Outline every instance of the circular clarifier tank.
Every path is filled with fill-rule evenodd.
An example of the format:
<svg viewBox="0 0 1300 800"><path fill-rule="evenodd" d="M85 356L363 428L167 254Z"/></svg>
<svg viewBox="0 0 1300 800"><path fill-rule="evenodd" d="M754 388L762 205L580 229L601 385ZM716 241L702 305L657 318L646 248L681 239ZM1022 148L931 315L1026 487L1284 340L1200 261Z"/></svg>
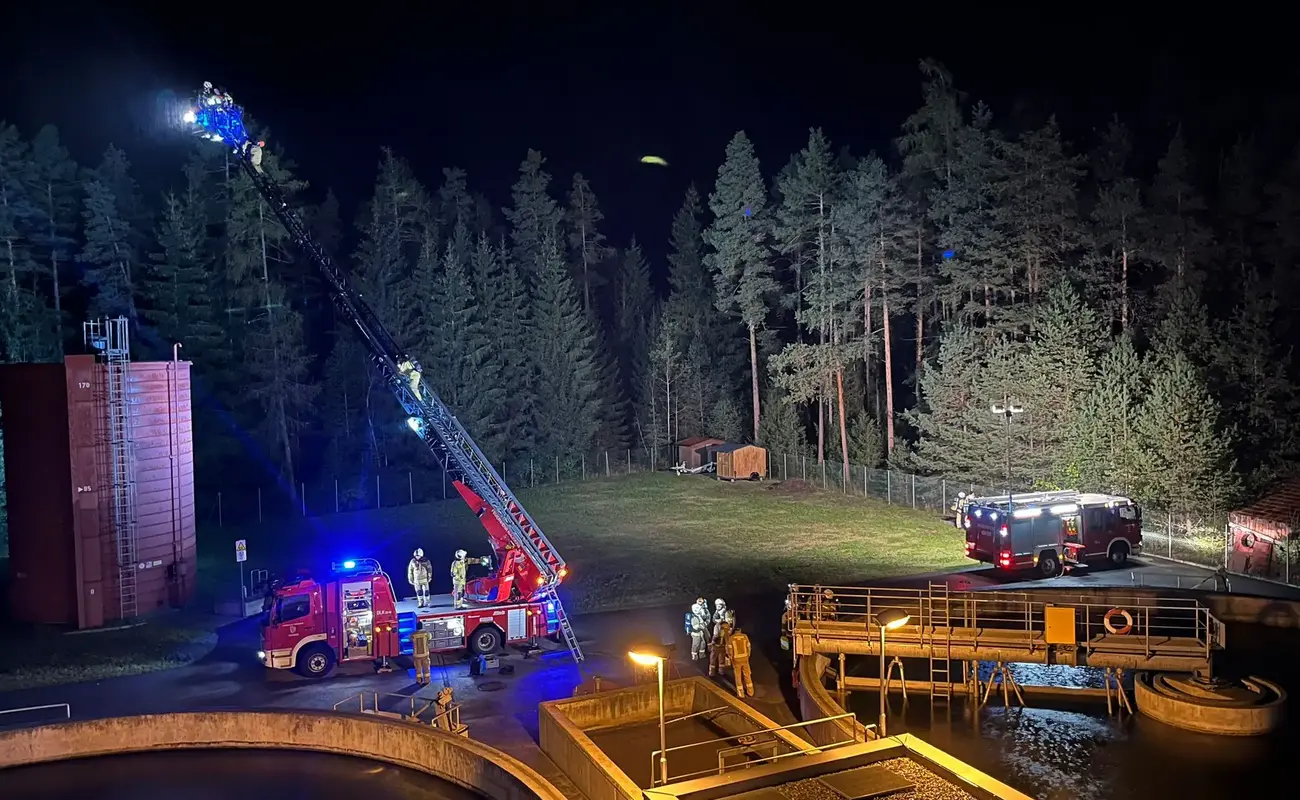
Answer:
<svg viewBox="0 0 1300 800"><path fill-rule="evenodd" d="M115 800L228 800L284 800L291 797L324 800L332 798L384 797L408 800L475 800L484 796L422 772L357 757L315 752L285 750L224 749L220 750L183 750L91 757L0 770L0 795L6 800L84 800L93 796Z"/></svg>
<svg viewBox="0 0 1300 800"><path fill-rule="evenodd" d="M1143 672L1134 677L1134 694L1138 710L1147 716L1169 725L1187 730L1221 735L1252 736L1267 734L1283 725L1287 694L1277 683L1255 676L1247 677L1240 680L1202 679L1190 675Z"/></svg>

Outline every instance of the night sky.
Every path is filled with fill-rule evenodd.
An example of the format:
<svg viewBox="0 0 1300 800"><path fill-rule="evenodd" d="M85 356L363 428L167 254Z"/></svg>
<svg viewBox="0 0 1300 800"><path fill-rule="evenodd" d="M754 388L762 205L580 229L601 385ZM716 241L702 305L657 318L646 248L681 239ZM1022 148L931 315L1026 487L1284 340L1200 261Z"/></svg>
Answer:
<svg viewBox="0 0 1300 800"><path fill-rule="evenodd" d="M605 206L610 244L623 245L635 232L660 256L669 222L689 181L709 190L728 139L738 128L749 131L770 176L805 142L809 125L822 125L837 147L888 148L901 122L921 101L917 61L931 55L948 64L962 89L992 104L1000 118L1031 123L1056 110L1070 139L1082 141L1115 110L1162 148L1178 112L1198 111L1204 135L1220 135L1245 115L1259 116L1295 102L1278 93L1294 85L1295 71L1278 48L1220 18L1175 29L1137 20L1071 21L1067 5L1029 19L978 9L955 13L925 8L912 16L883 14L871 4L846 15L854 5L705 3L710 12L655 11L654 5L548 3L549 13L520 11L537 3L480 3L481 18L380 10L368 17L358 11L409 5L392 3L322 4L316 13L294 15L282 4L163 5L137 15L91 3L47 2L24 9L41 21L6 39L0 58L0 115L30 133L42 122L55 122L82 163L93 164L110 139L127 148L147 188L175 178L179 132L168 126L182 101L206 79L227 88L272 135L315 188L333 187L350 219L372 183L380 145L391 145L432 189L445 165L466 168L473 188L502 206L527 147L543 150L561 192L576 169L586 174ZM672 163L668 171L639 165L641 154L660 154Z"/></svg>

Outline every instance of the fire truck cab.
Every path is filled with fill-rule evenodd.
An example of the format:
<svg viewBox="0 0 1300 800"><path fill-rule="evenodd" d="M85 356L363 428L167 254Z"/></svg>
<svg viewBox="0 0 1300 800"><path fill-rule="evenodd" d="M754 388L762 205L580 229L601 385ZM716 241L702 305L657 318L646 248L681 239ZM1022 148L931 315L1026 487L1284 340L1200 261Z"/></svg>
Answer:
<svg viewBox="0 0 1300 800"><path fill-rule="evenodd" d="M1141 510L1137 504L1125 497L1068 490L972 498L966 498L957 519L966 534L966 553L969 558L1007 570L1037 569L1044 577L1058 576L1063 570L1101 561L1120 566L1142 551Z"/></svg>
<svg viewBox="0 0 1300 800"><path fill-rule="evenodd" d="M330 579L319 581L307 576L271 587L262 622L260 661L270 669L293 669L307 677L325 677L337 663L378 662L412 653L410 637L419 621L431 636L430 650L435 652L468 649L477 654L491 654L507 643L534 642L557 631L556 609L546 601L514 603L456 609L450 595L434 596L432 605L419 609L415 600L397 598L392 580L372 558L332 564Z"/></svg>

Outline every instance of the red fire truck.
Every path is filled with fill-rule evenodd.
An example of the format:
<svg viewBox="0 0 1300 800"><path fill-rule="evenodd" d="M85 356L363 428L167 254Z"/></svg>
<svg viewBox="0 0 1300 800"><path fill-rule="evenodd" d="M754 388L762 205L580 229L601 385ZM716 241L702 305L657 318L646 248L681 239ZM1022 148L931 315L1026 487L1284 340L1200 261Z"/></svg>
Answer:
<svg viewBox="0 0 1300 800"><path fill-rule="evenodd" d="M393 582L374 559L358 559L332 564L330 578L320 581L307 577L273 588L270 607L263 621L261 663L271 669L294 669L306 677L324 677L339 663L382 660L412 653L410 638L419 620L431 637L431 651L469 650L477 654L493 654L506 643L531 643L559 631L555 608L546 601L506 603L455 609L450 595L434 595L432 607L418 608L414 599L397 599Z"/></svg>
<svg viewBox="0 0 1300 800"><path fill-rule="evenodd" d="M1139 505L1125 497L1069 490L959 499L956 522L966 533L966 553L969 558L1007 570L1036 569L1046 577L1058 575L1065 569L1103 561L1121 567L1131 555L1140 555L1142 547L1141 512Z"/></svg>

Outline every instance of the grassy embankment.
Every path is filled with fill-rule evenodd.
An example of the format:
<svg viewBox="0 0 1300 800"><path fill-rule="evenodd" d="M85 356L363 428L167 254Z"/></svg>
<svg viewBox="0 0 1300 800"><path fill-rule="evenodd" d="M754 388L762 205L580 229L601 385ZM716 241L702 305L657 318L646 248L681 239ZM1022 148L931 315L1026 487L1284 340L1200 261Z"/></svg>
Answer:
<svg viewBox="0 0 1300 800"><path fill-rule="evenodd" d="M698 594L728 597L780 591L791 581L840 585L951 568L965 562L958 532L929 513L872 500L773 484L725 483L699 476L677 477L665 474L638 474L521 491L519 497L569 564L571 575L565 585L567 602L574 614L686 601ZM281 520L244 528L200 530L200 611L210 611L215 597L236 595L239 577L232 546L236 539L248 540L248 567L278 571L352 557L377 557L405 591L405 564L415 546L423 547L436 564L437 592L450 590L445 567L455 549L463 547L475 556L486 551L484 531L460 500L313 518ZM181 665L206 652L213 641L214 617L189 613L168 615L136 628L83 634L23 634L0 654L0 691L136 674Z"/></svg>
<svg viewBox="0 0 1300 800"><path fill-rule="evenodd" d="M637 474L521 491L518 496L568 563L571 574L565 586L574 613L670 603L701 594L729 596L780 590L790 582L849 585L873 579L943 570L966 562L958 532L932 514L862 498L812 490L792 491L781 485L721 482L700 476ZM464 548L473 556L486 550L485 536L475 517L457 499L443 503L408 506L209 532L204 538L221 552L199 567L228 581L233 569L233 540L247 539L250 564L279 569L325 560L367 556L378 558L405 592L404 567L414 547L422 547L435 563L435 578L443 582L438 591L450 590L445 570L455 549Z"/></svg>

